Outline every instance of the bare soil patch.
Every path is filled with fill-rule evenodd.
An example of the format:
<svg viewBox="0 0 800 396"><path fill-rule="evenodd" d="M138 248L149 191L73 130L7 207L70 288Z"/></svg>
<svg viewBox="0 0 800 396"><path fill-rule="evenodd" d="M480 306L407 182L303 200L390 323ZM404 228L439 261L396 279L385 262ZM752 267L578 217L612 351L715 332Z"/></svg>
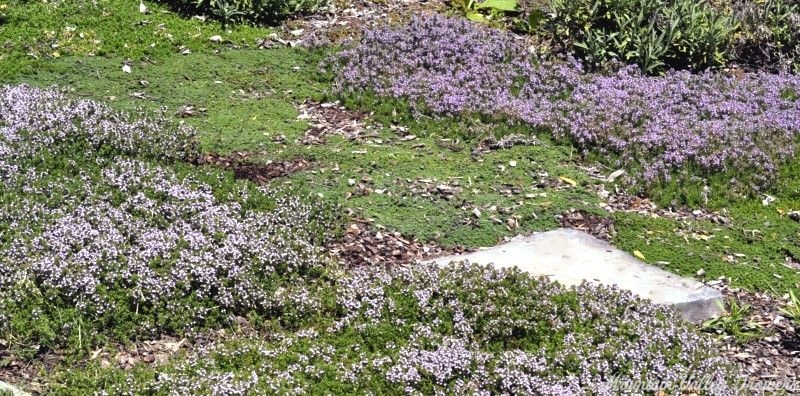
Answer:
<svg viewBox="0 0 800 396"><path fill-rule="evenodd" d="M733 363L739 368L742 375L753 381L767 381L796 380L800 379L800 335L788 319L781 315L779 308L783 306L785 302L766 293L757 293L730 287L725 280L715 280L706 283L710 286L718 289L724 294L727 300L734 299L751 307L749 320L759 324L763 327L764 336L745 343L738 343L734 337L723 338L720 353Z"/></svg>
<svg viewBox="0 0 800 396"><path fill-rule="evenodd" d="M422 260L430 259L439 256L461 253L469 250L462 246L447 249L433 243L424 243L415 239L405 236L398 232L388 230L382 226L373 224L369 219L354 219L352 223L347 227L343 240L329 244L328 249L334 256L338 257L345 266L351 268L369 265L378 265L386 267L401 265L411 265Z"/></svg>
<svg viewBox="0 0 800 396"><path fill-rule="evenodd" d="M233 171L236 178L249 180L258 183L265 183L276 178L285 177L312 167L312 163L306 159L302 158L295 158L283 161L267 161L262 163L249 159L260 154L242 152L225 156L213 154L204 155L194 159L192 162L198 165L203 165L208 164L228 169Z"/></svg>

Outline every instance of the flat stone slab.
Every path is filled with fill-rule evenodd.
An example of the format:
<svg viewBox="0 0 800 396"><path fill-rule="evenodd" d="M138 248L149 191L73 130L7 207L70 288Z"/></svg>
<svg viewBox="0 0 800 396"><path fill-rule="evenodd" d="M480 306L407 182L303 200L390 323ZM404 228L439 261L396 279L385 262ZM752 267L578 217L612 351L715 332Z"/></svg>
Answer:
<svg viewBox="0 0 800 396"><path fill-rule="evenodd" d="M4 391L6 395L10 393L11 396L31 396L30 394L19 389L15 387L10 384L0 381L0 394L5 394L3 393Z"/></svg>
<svg viewBox="0 0 800 396"><path fill-rule="evenodd" d="M559 229L517 238L492 248L484 248L472 253L443 257L430 261L442 265L455 261L467 261L479 264L493 264L498 267L517 267L536 276L545 276L566 286L579 285L583 280L608 285L616 285L654 303L674 306L687 321L698 322L721 315L722 310L718 304L724 300L719 291L692 279L682 277L642 262L633 256L581 231L570 229Z"/></svg>

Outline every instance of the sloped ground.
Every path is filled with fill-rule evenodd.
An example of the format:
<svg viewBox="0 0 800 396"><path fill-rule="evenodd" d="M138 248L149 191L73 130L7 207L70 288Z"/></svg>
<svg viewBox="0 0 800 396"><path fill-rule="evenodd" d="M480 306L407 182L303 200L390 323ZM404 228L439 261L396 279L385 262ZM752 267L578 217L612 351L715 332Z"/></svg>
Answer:
<svg viewBox="0 0 800 396"><path fill-rule="evenodd" d="M797 286L797 224L788 214L800 207L797 194L791 188L798 166L790 163L783 173L787 187L768 197L737 202L711 209L658 206L645 198L627 195L611 177L617 170L583 157L571 147L544 135L531 135L527 129L465 117L439 118L415 113L397 103L379 100L336 103L328 78L317 73L326 50L309 51L289 47L335 43L356 35L356 28L386 20L404 20L414 11L443 7L435 2L362 2L329 13L289 22L275 32L241 27L213 42L209 38L221 32L212 24L194 22L187 28L166 12L139 16L134 9L124 17L137 21L135 33L107 46L116 49L104 57L87 57L79 48L42 62L43 68L3 69L3 81L41 85L61 84L70 86L76 95L103 101L118 109L144 108L150 112L165 106L166 116L198 128L202 153L194 163L231 170L231 176L269 185L296 188L309 192L314 199L341 205L346 218L335 232L342 237L327 246L347 267L401 267L422 258L496 243L512 235L563 226L583 229L629 251L639 250L648 262L720 287L731 297L751 304L755 309L744 318L764 325L760 335L749 342L726 334L724 354L756 379L797 378L798 364L796 336L787 319L779 317L777 308L785 305L782 294ZM159 367L169 355L183 359L182 350L202 351L206 345L245 338L258 332L248 318L238 316L220 329L184 337L141 338L124 343L112 342L83 356L65 358L59 351L41 353L33 363L10 353L3 339L2 378L29 384L32 391L69 381L75 386L97 383L97 367L117 367L148 377L148 367ZM42 378L41 374L76 359L87 366L86 378ZM81 31L104 22L71 20ZM36 44L34 49L45 59L52 49ZM132 73L122 72L123 62L132 64ZM91 29L101 37L109 27ZM158 43L152 52L146 49L150 40ZM123 51L125 41L138 44ZM167 32L180 40L165 40Z"/></svg>

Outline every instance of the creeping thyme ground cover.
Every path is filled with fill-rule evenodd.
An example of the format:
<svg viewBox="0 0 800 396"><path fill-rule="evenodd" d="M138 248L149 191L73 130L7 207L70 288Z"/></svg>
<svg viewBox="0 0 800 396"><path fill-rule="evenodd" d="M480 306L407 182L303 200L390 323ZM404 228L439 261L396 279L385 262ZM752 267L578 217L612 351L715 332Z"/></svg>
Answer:
<svg viewBox="0 0 800 396"><path fill-rule="evenodd" d="M161 331L184 332L226 319L229 315L254 313L275 318L298 307L277 304L272 295L278 287L289 288L300 279L308 283L323 273L327 260L319 248L330 226L321 205L311 205L294 196L242 184L222 191L190 175L178 175L172 168L145 160L184 158L192 152L194 131L159 118L141 118L112 111L96 102L71 100L58 91L10 85L0 89L0 141L2 148L2 216L0 264L0 326L22 349L35 344L51 350L76 341L78 350L92 346L105 324L113 331L156 334ZM78 328L77 317L88 327ZM133 327L116 329L117 323ZM139 154L139 160L124 154Z"/></svg>
<svg viewBox="0 0 800 396"><path fill-rule="evenodd" d="M613 394L611 376L668 380L703 371L722 383L718 394L732 394L730 371L721 359L713 356L710 340L694 332L670 310L653 306L619 290L585 285L570 289L520 273L463 264L444 268L428 266L390 269L369 268L343 273L319 248L337 223L325 206L269 189L225 180L225 175L195 170L187 174L170 163L193 155L195 131L157 116L119 113L93 101L76 100L61 91L20 85L0 88L0 139L3 169L0 200L0 335L19 358L33 359L45 353L65 351L71 360L126 340L156 338L166 334L191 335L229 325L237 317L247 317L259 330L271 329L267 340L225 340L158 369L138 369L122 374L110 368L92 379L68 373L59 381L70 385L52 390L67 393L243 394L256 391L300 394L336 389L349 393L367 390L419 394L438 392L574 394L583 393Z"/></svg>
<svg viewBox="0 0 800 396"><path fill-rule="evenodd" d="M765 74L727 75L674 73L656 79L624 66L601 74L585 74L577 61L533 56L520 38L463 21L432 15L419 16L406 26L373 30L332 58L336 81L313 74L325 49L253 48L273 30L243 25L220 30L216 22L184 18L153 2L147 14L126 0L31 2L11 0L0 34L0 83L27 82L0 88L0 380L54 394L316 394L616 394L609 381L616 377L668 380L691 374L720 380L712 394L742 394L728 383L734 377L717 354L719 346L664 308L655 307L618 290L586 285L569 289L518 272L471 266L343 269L322 250L325 242L342 227L340 215L318 197L348 206L347 214L428 242L473 246L493 244L505 236L558 227L558 215L576 208L615 223L614 245L683 275L728 276L733 285L779 293L797 285L800 230L785 212L798 208L800 164L794 155L798 125L798 78ZM630 180L662 193L667 179L680 194L720 177L723 182L709 185L730 224L604 212L596 191L621 187L586 175L594 155L630 171ZM185 163L199 154L234 155L240 150L261 154L254 161L305 158L313 168L260 186L234 179L233 173ZM354 140L325 135L319 145L298 144L308 127L305 100L341 100L363 112L348 129L367 128ZM774 204L719 199L728 189L773 194ZM471 152L485 137L506 135L529 144ZM150 363L147 346L184 338L177 350ZM418 193L426 184L454 192L450 197ZM333 118L349 114L330 103ZM43 88L55 83L69 85L64 90ZM576 145L586 157L572 156Z"/></svg>
<svg viewBox="0 0 800 396"><path fill-rule="evenodd" d="M433 15L418 16L405 26L380 28L366 32L358 44L338 54L332 62L337 73L336 88L341 93L371 93L408 100L418 108L441 114L482 114L487 117L520 120L536 130L549 130L555 137L565 137L582 148L613 158L610 165L636 169L646 185L702 178L725 176L733 179L729 189L750 194L771 186L779 166L794 157L800 129L800 77L782 74L753 73L736 77L710 73L669 72L663 77L646 77L634 66L603 74L583 74L579 63L573 60L545 59L528 50L523 41L508 33L490 29L462 19Z"/></svg>
<svg viewBox="0 0 800 396"><path fill-rule="evenodd" d="M326 318L293 333L272 333L263 338L246 337L237 341L216 343L178 363L143 375L121 374L117 381L106 389L107 394L205 394L226 395L255 393L284 394L463 394L618 395L610 380L613 376L677 382L688 375L703 373L713 385L709 395L735 395L737 391L730 383L732 373L720 358L714 357L713 344L692 332L672 311L651 305L617 289L584 285L569 289L515 270L503 270L467 264L454 264L443 268L428 265L391 269L364 268L339 277L334 284L298 299L297 303L329 313Z"/></svg>

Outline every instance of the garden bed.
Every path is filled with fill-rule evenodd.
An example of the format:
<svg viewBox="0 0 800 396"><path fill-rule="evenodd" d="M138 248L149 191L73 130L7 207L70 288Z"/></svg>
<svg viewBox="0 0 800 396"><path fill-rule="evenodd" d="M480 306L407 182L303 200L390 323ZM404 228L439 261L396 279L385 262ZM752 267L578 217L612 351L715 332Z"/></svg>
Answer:
<svg viewBox="0 0 800 396"><path fill-rule="evenodd" d="M800 128L799 77L764 70L648 73L612 62L591 73L569 54L544 55L537 33L519 30L514 12L479 11L493 27L464 20L450 2L336 2L275 27L232 23L211 12L194 18L153 3L144 12L124 1L35 3L14 0L0 5L0 176L0 378L30 391L60 394L132 394L343 393L465 393L614 394L612 377L673 381L685 375L707 375L721 385L702 394L739 394L733 380L798 379L798 314L785 294L799 286L800 228L792 214L800 208L800 165L795 152ZM436 268L416 263L423 259L495 244L511 237L562 226L585 230L657 266L722 289L729 301L729 314L702 327L681 322L674 313L607 286L564 287L514 271L464 265ZM791 52L776 46L767 58Z"/></svg>

